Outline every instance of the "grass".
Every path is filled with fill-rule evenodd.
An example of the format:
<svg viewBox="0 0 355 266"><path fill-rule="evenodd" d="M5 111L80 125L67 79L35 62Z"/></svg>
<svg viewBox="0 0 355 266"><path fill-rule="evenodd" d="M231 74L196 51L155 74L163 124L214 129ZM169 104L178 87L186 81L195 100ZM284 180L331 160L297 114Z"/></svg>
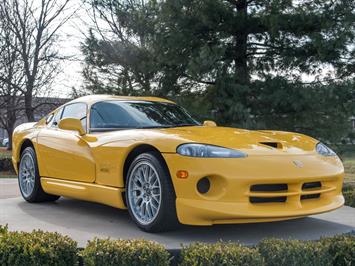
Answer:
<svg viewBox="0 0 355 266"><path fill-rule="evenodd" d="M347 159L345 159L343 163L344 163L345 173L345 180L343 180L347 183L352 182L350 183L355 183L355 157Z"/></svg>
<svg viewBox="0 0 355 266"><path fill-rule="evenodd" d="M17 178L17 176L12 173L6 172L0 172L0 178Z"/></svg>
<svg viewBox="0 0 355 266"><path fill-rule="evenodd" d="M355 145L351 145L341 156L341 158L342 158L345 170L345 176L344 183L351 183L355 185Z"/></svg>

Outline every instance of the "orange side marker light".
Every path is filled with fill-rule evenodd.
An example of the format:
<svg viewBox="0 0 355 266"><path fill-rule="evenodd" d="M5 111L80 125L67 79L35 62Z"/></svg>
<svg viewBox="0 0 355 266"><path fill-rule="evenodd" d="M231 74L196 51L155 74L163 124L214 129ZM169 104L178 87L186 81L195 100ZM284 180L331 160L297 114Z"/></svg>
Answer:
<svg viewBox="0 0 355 266"><path fill-rule="evenodd" d="M178 172L177 170L176 176L177 174L177 178L183 179L187 179L188 177L188 172L185 170L179 170Z"/></svg>

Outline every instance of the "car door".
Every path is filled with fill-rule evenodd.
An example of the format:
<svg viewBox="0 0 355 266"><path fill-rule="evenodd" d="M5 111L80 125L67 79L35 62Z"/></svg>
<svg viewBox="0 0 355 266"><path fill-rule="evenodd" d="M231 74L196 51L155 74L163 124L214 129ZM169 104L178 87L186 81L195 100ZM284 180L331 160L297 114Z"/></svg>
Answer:
<svg viewBox="0 0 355 266"><path fill-rule="evenodd" d="M76 131L64 130L58 128L58 124L61 119L68 118L73 118L80 119L85 130L86 128L87 107L85 103L73 103L65 106L61 109L57 111L52 120L40 132L38 136L38 146L40 161L44 170L41 174L42 176L75 181L89 182L91 183L95 181L95 163L92 155L90 146L88 144Z"/></svg>

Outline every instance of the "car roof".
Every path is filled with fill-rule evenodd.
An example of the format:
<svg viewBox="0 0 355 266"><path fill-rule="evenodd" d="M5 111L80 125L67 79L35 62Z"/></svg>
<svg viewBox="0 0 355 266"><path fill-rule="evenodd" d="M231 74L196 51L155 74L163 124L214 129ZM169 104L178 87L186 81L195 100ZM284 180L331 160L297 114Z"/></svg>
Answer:
<svg viewBox="0 0 355 266"><path fill-rule="evenodd" d="M120 100L125 101L123 100L142 101L163 102L175 103L174 102L163 98L155 97L149 97L141 96L143 97L137 96L123 96L103 95L87 95L89 96L84 96L73 100L68 103L83 102L84 102L90 105L100 101L115 100Z"/></svg>

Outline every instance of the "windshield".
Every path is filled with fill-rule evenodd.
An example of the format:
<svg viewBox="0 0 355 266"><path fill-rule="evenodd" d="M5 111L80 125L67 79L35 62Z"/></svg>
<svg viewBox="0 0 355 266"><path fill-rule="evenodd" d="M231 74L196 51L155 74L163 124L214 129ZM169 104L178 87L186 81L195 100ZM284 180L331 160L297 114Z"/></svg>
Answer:
<svg viewBox="0 0 355 266"><path fill-rule="evenodd" d="M91 108L90 121L90 127L91 131L105 131L118 129L135 128L156 128L188 126L195 126L201 124L194 119L181 107L175 104L162 102L138 101L103 101L94 104Z"/></svg>

